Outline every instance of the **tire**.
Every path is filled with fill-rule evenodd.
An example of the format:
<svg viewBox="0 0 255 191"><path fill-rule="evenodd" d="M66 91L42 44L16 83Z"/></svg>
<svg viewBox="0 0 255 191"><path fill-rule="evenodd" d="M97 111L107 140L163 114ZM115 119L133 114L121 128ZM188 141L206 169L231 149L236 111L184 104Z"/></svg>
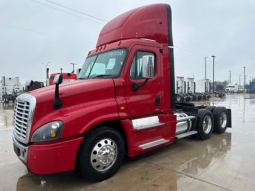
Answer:
<svg viewBox="0 0 255 191"><path fill-rule="evenodd" d="M176 101L180 102L183 101L183 97L181 95L177 94L176 97Z"/></svg>
<svg viewBox="0 0 255 191"><path fill-rule="evenodd" d="M227 115L228 113L226 108L224 107L216 107L213 112L214 122L214 132L217 132L215 133L221 134L225 132L227 128L228 120L228 115Z"/></svg>
<svg viewBox="0 0 255 191"><path fill-rule="evenodd" d="M5 103L9 103L9 101L7 97L5 97L4 100Z"/></svg>
<svg viewBox="0 0 255 191"><path fill-rule="evenodd" d="M213 110L217 107L215 106L208 106L204 109L210 110L208 111L212 111L210 112L213 113Z"/></svg>
<svg viewBox="0 0 255 191"><path fill-rule="evenodd" d="M205 109L201 109L198 111L197 120L197 129L198 133L197 135L199 139L205 140L209 139L213 131L213 123L214 125L213 116L212 114L209 110Z"/></svg>
<svg viewBox="0 0 255 191"><path fill-rule="evenodd" d="M92 182L97 182L102 181L111 177L116 173L123 161L125 150L124 142L122 137L119 132L111 128L107 127L101 127L89 133L84 139L79 149L77 156L77 161L76 165L77 169L81 176Z"/></svg>

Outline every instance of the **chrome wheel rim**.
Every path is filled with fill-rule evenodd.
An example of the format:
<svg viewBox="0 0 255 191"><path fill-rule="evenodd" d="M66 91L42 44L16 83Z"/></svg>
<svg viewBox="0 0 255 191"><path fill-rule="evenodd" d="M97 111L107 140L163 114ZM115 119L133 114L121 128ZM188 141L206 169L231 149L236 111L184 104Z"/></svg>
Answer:
<svg viewBox="0 0 255 191"><path fill-rule="evenodd" d="M203 130L205 134L207 134L211 131L212 127L212 122L211 117L207 115L204 119L203 122Z"/></svg>
<svg viewBox="0 0 255 191"><path fill-rule="evenodd" d="M223 128L225 128L227 123L227 114L224 112L223 112L220 117L220 126Z"/></svg>
<svg viewBox="0 0 255 191"><path fill-rule="evenodd" d="M102 139L94 146L91 152L91 164L95 170L102 172L107 170L113 165L116 160L117 156L117 146L113 140L109 139Z"/></svg>

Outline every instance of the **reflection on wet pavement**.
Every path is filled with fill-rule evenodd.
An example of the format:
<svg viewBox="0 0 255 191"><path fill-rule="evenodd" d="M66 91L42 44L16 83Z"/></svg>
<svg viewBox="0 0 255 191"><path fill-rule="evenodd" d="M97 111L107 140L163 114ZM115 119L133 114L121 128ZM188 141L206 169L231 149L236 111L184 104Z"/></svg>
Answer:
<svg viewBox="0 0 255 191"><path fill-rule="evenodd" d="M29 173L25 167L14 154L12 146L12 124L13 106L1 106L0 115L0 191L5 190L31 191L38 190L75 190L79 191L92 190L152 190L195 190L254 190L255 184L255 167L254 163L255 149L255 131L254 124L255 120L254 116L255 110L255 94L228 94L225 99L214 98L214 101L198 102L195 104L202 105L224 106L232 109L232 124L233 128L228 128L226 133L220 135L214 134L209 140L203 141L190 138L185 138L177 141L173 144L168 146L133 159L126 159L117 174L108 180L98 183L92 183L79 177L71 175L62 175L40 176Z"/></svg>
<svg viewBox="0 0 255 191"><path fill-rule="evenodd" d="M7 129L12 127L13 116L13 112L14 104L12 103L0 103L0 131L4 129Z"/></svg>

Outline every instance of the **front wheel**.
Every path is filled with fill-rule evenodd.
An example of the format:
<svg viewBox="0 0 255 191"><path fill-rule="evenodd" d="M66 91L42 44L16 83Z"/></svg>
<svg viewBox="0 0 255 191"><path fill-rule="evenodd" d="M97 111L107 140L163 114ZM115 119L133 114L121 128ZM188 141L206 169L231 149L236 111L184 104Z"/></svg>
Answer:
<svg viewBox="0 0 255 191"><path fill-rule="evenodd" d="M111 128L105 127L101 127L88 134L84 139L82 143L78 152L77 161L77 169L82 176L87 179L91 181L96 182L102 181L109 178L115 174L119 168L123 160L125 151L124 142L122 137L119 132Z"/></svg>

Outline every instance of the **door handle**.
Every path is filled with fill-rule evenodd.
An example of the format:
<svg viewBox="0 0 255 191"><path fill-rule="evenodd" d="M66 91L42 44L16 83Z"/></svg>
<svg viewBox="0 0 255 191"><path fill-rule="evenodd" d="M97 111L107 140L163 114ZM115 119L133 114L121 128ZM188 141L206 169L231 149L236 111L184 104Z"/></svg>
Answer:
<svg viewBox="0 0 255 191"><path fill-rule="evenodd" d="M160 103L160 96L158 94L155 99L156 108L157 107L158 107Z"/></svg>

